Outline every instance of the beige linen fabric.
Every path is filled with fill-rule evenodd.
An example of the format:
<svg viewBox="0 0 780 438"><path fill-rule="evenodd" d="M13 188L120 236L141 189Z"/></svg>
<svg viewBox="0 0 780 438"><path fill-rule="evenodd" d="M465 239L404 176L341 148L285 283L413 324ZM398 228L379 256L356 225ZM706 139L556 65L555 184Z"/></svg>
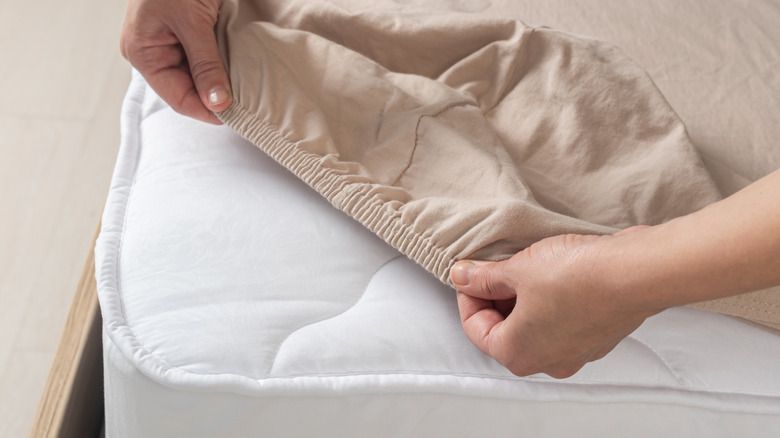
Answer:
<svg viewBox="0 0 780 438"><path fill-rule="evenodd" d="M656 224L698 209L718 199L720 195L687 136L685 128L645 71L609 44L543 28L530 27L517 20L479 15L408 12L400 8L351 8L324 1L255 1L227 2L222 9L217 35L230 72L236 103L218 117L312 186L331 202L447 283L451 264L463 258L502 260L545 237L566 233L607 233L636 224ZM747 312L743 303L730 299L708 304L710 309L738 315L777 327L780 317L771 306L778 293L763 293L758 312Z"/></svg>

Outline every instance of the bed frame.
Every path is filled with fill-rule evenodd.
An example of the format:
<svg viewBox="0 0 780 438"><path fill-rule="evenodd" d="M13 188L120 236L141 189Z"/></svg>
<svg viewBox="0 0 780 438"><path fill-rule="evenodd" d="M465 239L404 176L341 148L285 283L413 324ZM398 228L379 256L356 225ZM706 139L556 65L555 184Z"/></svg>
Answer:
<svg viewBox="0 0 780 438"><path fill-rule="evenodd" d="M100 229L99 223L87 259L85 263L56 353L29 434L29 438L80 437L98 437L103 435L104 406L103 391L103 376L101 338L102 321L97 298L97 286L95 278L94 251L95 240Z"/></svg>

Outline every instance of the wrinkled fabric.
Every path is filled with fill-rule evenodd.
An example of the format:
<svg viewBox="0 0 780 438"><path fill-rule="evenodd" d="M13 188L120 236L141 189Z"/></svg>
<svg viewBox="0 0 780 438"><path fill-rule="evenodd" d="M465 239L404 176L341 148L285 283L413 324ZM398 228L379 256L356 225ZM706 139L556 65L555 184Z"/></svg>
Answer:
<svg viewBox="0 0 780 438"><path fill-rule="evenodd" d="M612 45L546 28L530 27L516 19L452 13L424 13L382 8L351 9L326 1L253 1L225 2L216 33L230 73L235 100L230 110L219 114L220 119L293 172L331 202L446 283L450 267L459 259L503 260L545 237L566 233L605 234L636 224L657 224L694 211L721 198L718 191L690 141L686 129L645 71ZM767 324L765 313L760 318L734 311L735 301L726 306L709 303L709 309L746 317ZM776 292L762 297L778 300ZM776 314L767 325L780 322Z"/></svg>

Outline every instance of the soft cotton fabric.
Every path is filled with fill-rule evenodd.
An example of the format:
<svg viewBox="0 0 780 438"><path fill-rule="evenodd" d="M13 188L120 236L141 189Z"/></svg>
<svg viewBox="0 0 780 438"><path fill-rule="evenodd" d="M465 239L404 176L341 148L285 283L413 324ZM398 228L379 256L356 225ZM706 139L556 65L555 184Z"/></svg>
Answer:
<svg viewBox="0 0 780 438"><path fill-rule="evenodd" d="M656 224L696 210L719 199L719 193L689 139L684 126L644 70L611 45L545 28L530 27L516 20L479 15L415 13L396 10L351 8L323 1L256 1L227 2L223 7L217 33L231 76L235 102L220 118L362 224L447 283L451 264L463 258L503 260L542 238L564 233L607 233L636 224ZM743 296L708 304L709 309L746 317L777 328L780 318L772 304L780 301L776 292L766 292L746 306Z"/></svg>

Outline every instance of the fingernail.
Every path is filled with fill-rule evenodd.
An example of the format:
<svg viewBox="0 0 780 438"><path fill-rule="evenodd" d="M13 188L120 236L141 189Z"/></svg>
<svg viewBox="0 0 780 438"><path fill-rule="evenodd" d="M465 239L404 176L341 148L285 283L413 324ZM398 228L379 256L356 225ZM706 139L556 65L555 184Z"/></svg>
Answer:
<svg viewBox="0 0 780 438"><path fill-rule="evenodd" d="M208 97L210 105L214 106L224 104L229 98L229 94L226 88L222 86L216 86L209 91Z"/></svg>
<svg viewBox="0 0 780 438"><path fill-rule="evenodd" d="M453 284L460 286L465 286L469 284L471 277L476 266L470 262L458 262L451 268L450 277Z"/></svg>

